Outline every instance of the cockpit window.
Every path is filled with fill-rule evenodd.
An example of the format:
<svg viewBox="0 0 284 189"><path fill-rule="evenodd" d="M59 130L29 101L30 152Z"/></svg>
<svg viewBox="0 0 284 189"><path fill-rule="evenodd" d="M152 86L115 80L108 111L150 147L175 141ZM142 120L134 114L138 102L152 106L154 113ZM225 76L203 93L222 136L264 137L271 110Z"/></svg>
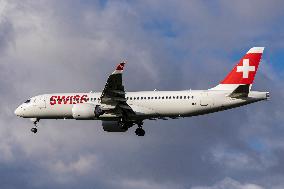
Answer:
<svg viewBox="0 0 284 189"><path fill-rule="evenodd" d="M30 103L31 100L29 99L24 102L25 103Z"/></svg>

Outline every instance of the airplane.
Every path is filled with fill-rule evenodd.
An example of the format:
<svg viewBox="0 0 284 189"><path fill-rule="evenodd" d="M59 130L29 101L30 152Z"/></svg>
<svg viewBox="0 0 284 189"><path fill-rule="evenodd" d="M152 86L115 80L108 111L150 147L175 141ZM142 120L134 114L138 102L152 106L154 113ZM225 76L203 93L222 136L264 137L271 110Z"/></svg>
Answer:
<svg viewBox="0 0 284 189"><path fill-rule="evenodd" d="M33 133L37 133L37 123L42 119L61 119L90 120L101 120L104 131L111 132L125 132L132 126L137 125L135 132L136 136L145 136L145 131L142 127L144 120L171 119L175 119L207 114L234 108L264 100L269 100L269 92L250 91L265 47L254 47L249 50L226 77L216 86L207 90L158 91L157 90L151 91L126 92L122 80L122 76L124 68L126 62L121 62L109 76L102 92L78 93L59 93L38 95L27 100L14 111L16 115L23 118L29 118L33 122L34 126L31 130Z"/></svg>

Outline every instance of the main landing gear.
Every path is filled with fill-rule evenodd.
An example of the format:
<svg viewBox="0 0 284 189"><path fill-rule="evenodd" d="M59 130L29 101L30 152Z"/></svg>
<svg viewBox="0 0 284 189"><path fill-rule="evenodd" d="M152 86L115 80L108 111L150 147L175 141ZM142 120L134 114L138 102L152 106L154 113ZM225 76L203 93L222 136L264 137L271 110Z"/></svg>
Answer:
<svg viewBox="0 0 284 189"><path fill-rule="evenodd" d="M145 134L145 130L142 128L143 122L141 122L137 124L138 126L139 127L135 130L135 134L138 136L144 136Z"/></svg>
<svg viewBox="0 0 284 189"><path fill-rule="evenodd" d="M38 129L37 128L37 124L39 121L39 119L35 118L36 119L32 118L31 121L33 122L34 126L31 130L31 132L36 133L37 133Z"/></svg>

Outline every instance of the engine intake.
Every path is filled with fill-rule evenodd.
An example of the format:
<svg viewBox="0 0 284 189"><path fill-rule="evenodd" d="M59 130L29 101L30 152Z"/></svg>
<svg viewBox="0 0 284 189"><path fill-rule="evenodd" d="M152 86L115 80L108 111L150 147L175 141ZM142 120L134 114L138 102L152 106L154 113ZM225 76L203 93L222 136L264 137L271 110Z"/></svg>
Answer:
<svg viewBox="0 0 284 189"><path fill-rule="evenodd" d="M98 119L99 116L104 114L104 110L102 110L100 105L96 105L95 108L95 112L94 110L95 117L97 117Z"/></svg>

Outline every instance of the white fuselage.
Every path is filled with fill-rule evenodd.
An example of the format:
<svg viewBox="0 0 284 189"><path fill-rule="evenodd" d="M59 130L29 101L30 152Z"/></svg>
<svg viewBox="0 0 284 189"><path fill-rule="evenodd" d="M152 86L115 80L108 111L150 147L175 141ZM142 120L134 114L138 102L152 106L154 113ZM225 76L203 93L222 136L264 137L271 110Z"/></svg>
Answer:
<svg viewBox="0 0 284 189"><path fill-rule="evenodd" d="M134 120L171 117L169 118L187 117L205 114L228 109L240 106L267 99L269 94L266 92L261 92L251 91L248 97L244 98L233 98L229 97L230 91L216 90L187 90L183 91L153 91L127 92L125 96L128 104L136 114L130 118ZM15 111L16 115L26 118L49 119L80 119L80 118L74 116L74 106L80 104L85 104L93 106L98 105L105 106L100 103L100 99L101 93L59 93L55 94L47 94L36 96L31 98L30 101L19 106ZM110 113L106 113L97 118L93 116L81 119L85 119L114 120L119 118L118 116Z"/></svg>

